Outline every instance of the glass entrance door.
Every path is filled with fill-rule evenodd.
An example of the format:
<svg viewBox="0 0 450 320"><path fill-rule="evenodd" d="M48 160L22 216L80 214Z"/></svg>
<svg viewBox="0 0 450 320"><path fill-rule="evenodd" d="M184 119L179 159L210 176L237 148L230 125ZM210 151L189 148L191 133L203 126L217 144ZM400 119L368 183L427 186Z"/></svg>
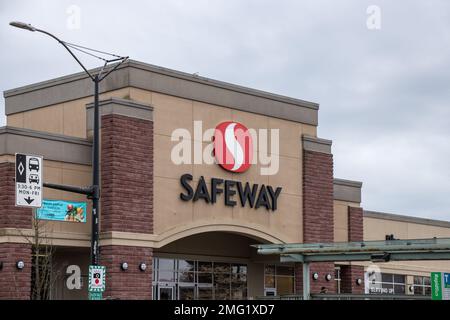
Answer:
<svg viewBox="0 0 450 320"><path fill-rule="evenodd" d="M174 300L174 292L173 287L158 287L158 300Z"/></svg>

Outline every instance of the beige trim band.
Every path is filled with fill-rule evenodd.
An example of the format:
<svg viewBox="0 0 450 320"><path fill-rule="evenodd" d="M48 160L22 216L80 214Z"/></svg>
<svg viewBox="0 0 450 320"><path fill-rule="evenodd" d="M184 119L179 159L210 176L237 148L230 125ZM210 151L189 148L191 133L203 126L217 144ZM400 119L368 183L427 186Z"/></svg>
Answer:
<svg viewBox="0 0 450 320"><path fill-rule="evenodd" d="M105 100L99 101L99 106L100 116L108 115L113 114L120 115L128 117L136 118L144 120L153 121L153 109L152 105L140 103L133 100L121 99L113 97ZM86 105L87 116L86 117L86 126L88 131L93 130L93 126L94 104L90 103Z"/></svg>
<svg viewBox="0 0 450 320"><path fill-rule="evenodd" d="M363 214L365 218L372 218L386 220L405 222L413 223L418 224L434 226L446 228L450 228L450 221L437 220L424 218L415 217L403 215L388 213L369 211L364 210Z"/></svg>
<svg viewBox="0 0 450 320"><path fill-rule="evenodd" d="M49 232L51 236L42 235L40 240L43 245L65 246L74 247L90 247L90 235L88 234L77 233L59 232ZM0 228L0 243L32 243L34 236L34 231L31 229L9 228Z"/></svg>
<svg viewBox="0 0 450 320"><path fill-rule="evenodd" d="M256 225L242 226L230 221L229 223L225 222L214 224L202 222L178 227L167 231L160 235L114 231L110 232L105 232L100 234L100 246L114 245L159 248L177 240L193 235L206 232L229 232L247 236L252 238L259 242L276 243L284 243L288 242L283 235L277 234L275 235L266 228ZM90 234L79 233L53 232L48 236L42 237L42 243L57 246L84 247L90 247ZM28 239L32 239L33 230L29 229L4 228L0 230L0 243L29 243Z"/></svg>
<svg viewBox="0 0 450 320"><path fill-rule="evenodd" d="M0 155L13 155L16 153L37 154L43 156L45 160L51 160L86 165L91 165L91 148L92 144L88 140L79 138L43 132L28 129L5 126L0 128Z"/></svg>
<svg viewBox="0 0 450 320"><path fill-rule="evenodd" d="M361 194L362 182L340 179L333 179L334 195L334 200L339 200L353 202L357 203L361 203Z"/></svg>

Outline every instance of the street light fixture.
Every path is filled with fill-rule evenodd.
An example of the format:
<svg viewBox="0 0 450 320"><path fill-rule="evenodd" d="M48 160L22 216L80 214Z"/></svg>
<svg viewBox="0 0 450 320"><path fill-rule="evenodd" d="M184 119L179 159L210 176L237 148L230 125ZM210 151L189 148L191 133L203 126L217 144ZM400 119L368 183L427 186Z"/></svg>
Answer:
<svg viewBox="0 0 450 320"><path fill-rule="evenodd" d="M15 21L10 23L11 26L34 32L39 32L49 36L59 42L71 55L83 69L89 77L94 83L94 108L93 153L93 168L92 185L84 188L80 187L56 184L44 183L44 187L77 193L86 195L90 199L92 199L92 223L91 246L91 265L98 265L99 261L98 255L99 239L99 223L100 209L99 205L100 195L100 179L99 156L99 83L128 59L128 56L121 56L84 47L66 42L61 40L49 32L37 28L29 24ZM103 60L104 64L100 71L95 75L90 73L87 69L75 55L72 51L71 48L99 59ZM117 63L108 72L104 69L111 63ZM114 57L110 59L106 59L95 54L101 54Z"/></svg>
<svg viewBox="0 0 450 320"><path fill-rule="evenodd" d="M28 24L21 22L13 21L15 22L10 22L10 25L15 27L35 32L37 30L34 27L29 24Z"/></svg>

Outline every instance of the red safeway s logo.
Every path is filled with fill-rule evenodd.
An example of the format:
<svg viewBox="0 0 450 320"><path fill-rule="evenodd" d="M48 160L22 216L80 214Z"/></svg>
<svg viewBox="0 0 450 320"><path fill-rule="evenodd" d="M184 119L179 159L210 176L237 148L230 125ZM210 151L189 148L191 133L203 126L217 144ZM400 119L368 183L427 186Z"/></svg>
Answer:
<svg viewBox="0 0 450 320"><path fill-rule="evenodd" d="M245 126L237 122L228 121L221 123L216 127L214 137L214 149L215 157L219 165L226 170L233 172L244 172L250 167L253 155L253 147L251 134Z"/></svg>

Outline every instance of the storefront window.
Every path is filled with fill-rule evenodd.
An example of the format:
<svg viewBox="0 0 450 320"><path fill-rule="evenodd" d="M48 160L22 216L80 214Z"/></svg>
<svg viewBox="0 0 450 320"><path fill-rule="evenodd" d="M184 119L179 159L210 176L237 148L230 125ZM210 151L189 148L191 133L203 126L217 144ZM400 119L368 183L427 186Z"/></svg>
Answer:
<svg viewBox="0 0 450 320"><path fill-rule="evenodd" d="M431 288L430 277L416 276L414 276L414 284L413 289L414 295L427 295L431 296Z"/></svg>
<svg viewBox="0 0 450 320"><path fill-rule="evenodd" d="M198 271L201 272L212 272L212 262L203 262L199 261L198 264Z"/></svg>
<svg viewBox="0 0 450 320"><path fill-rule="evenodd" d="M217 299L225 300L234 299L243 299L247 298L247 265L234 263L214 262L187 260L178 259L154 258L154 279L156 279L153 284L154 299L168 298L171 291L174 299L187 300L200 299L198 300Z"/></svg>
<svg viewBox="0 0 450 320"><path fill-rule="evenodd" d="M178 260L178 270L181 271L191 271L193 272L195 268L195 261L189 260Z"/></svg>
<svg viewBox="0 0 450 320"><path fill-rule="evenodd" d="M213 295L213 288L211 287L198 287L198 292L197 299L200 300L212 300L214 296Z"/></svg>
<svg viewBox="0 0 450 320"><path fill-rule="evenodd" d="M391 274L387 273L381 273L381 282L376 281L376 278L372 281L370 289L370 293L377 294L392 294L403 295L406 293L405 288L406 288L405 283L406 276L404 275Z"/></svg>
<svg viewBox="0 0 450 320"><path fill-rule="evenodd" d="M334 278L336 282L336 293L340 294L341 292L341 271L340 267L336 267L335 270L335 276Z"/></svg>
<svg viewBox="0 0 450 320"><path fill-rule="evenodd" d="M271 288L275 289L276 286L275 281L275 266L271 265L266 265L265 270L265 288Z"/></svg>
<svg viewBox="0 0 450 320"><path fill-rule="evenodd" d="M213 282L213 278L212 273L198 273L198 283L207 284L212 284Z"/></svg>
<svg viewBox="0 0 450 320"><path fill-rule="evenodd" d="M295 283L294 268L290 266L265 265L265 294L268 295L279 295L277 296L293 294L295 293Z"/></svg>
<svg viewBox="0 0 450 320"><path fill-rule="evenodd" d="M175 260L173 259L158 259L158 269L161 270L175 270Z"/></svg>
<svg viewBox="0 0 450 320"><path fill-rule="evenodd" d="M195 281L195 274L194 272L182 271L178 273L178 281L181 282L190 283L194 283Z"/></svg>

